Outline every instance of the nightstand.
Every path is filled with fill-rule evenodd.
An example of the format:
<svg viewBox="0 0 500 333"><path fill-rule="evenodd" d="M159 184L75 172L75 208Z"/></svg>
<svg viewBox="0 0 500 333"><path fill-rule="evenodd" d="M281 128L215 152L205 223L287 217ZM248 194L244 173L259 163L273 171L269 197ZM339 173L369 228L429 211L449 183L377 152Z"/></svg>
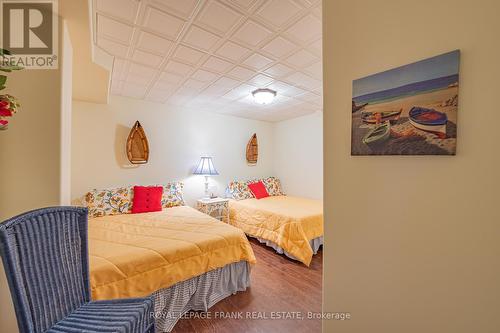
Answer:
<svg viewBox="0 0 500 333"><path fill-rule="evenodd" d="M199 211L211 216L222 221L222 222L229 223L229 200L224 198L214 198L212 199L201 199L197 201L197 208Z"/></svg>

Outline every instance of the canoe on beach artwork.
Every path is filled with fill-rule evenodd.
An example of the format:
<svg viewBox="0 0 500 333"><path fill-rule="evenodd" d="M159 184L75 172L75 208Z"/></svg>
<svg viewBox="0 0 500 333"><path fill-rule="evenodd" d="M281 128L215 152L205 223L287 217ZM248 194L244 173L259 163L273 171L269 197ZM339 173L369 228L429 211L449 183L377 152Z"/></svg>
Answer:
<svg viewBox="0 0 500 333"><path fill-rule="evenodd" d="M459 100L459 72L460 50L455 50L447 53L358 79L353 80L352 115L351 155L455 155L457 140L457 116Z"/></svg>
<svg viewBox="0 0 500 333"><path fill-rule="evenodd" d="M363 122L370 124L377 124L382 123L386 121L390 121L393 122L398 120L399 119L402 112L402 108L398 111L393 111L371 112L362 112L361 115Z"/></svg>
<svg viewBox="0 0 500 333"><path fill-rule="evenodd" d="M412 125L416 128L432 133L436 134L438 137L443 139L446 138L446 125L448 119L446 113L440 112L433 109L429 109L418 107L413 107L409 112L409 120Z"/></svg>
<svg viewBox="0 0 500 333"><path fill-rule="evenodd" d="M388 121L381 124L379 124L366 134L362 141L364 142L362 143L369 145L373 145L372 146L381 144L390 137L390 122Z"/></svg>
<svg viewBox="0 0 500 333"><path fill-rule="evenodd" d="M356 105L355 101L353 99L352 104L352 112L356 112L363 109L364 107L368 105L368 103L365 103L360 105Z"/></svg>

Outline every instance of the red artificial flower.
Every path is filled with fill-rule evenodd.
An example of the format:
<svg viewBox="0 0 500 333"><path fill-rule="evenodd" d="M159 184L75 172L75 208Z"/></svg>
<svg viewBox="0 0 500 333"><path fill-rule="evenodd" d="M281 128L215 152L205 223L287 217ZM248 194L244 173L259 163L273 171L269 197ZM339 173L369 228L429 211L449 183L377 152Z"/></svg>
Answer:
<svg viewBox="0 0 500 333"><path fill-rule="evenodd" d="M0 108L5 108L9 106L9 102L5 101L0 101Z"/></svg>
<svg viewBox="0 0 500 333"><path fill-rule="evenodd" d="M12 116L12 111L8 109L2 108L0 108L0 116L7 117L8 117Z"/></svg>
<svg viewBox="0 0 500 333"><path fill-rule="evenodd" d="M0 120L0 126L5 126L9 123L8 122L7 120Z"/></svg>

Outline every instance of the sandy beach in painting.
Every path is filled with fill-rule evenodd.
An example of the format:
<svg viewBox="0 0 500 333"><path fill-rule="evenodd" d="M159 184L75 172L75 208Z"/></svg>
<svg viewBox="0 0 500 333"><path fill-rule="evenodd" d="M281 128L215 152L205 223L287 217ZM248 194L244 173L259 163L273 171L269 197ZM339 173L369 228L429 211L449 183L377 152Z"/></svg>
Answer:
<svg viewBox="0 0 500 333"><path fill-rule="evenodd" d="M448 101L458 95L458 86L454 86L426 93L390 100L392 101L368 105L361 110L353 113L352 134L352 145L354 155L382 154L386 155L411 154L438 154L451 155L455 153L456 139L457 109L457 105L446 105ZM374 125L364 124L361 118L361 112L372 112L395 111L402 109L401 117L391 125L391 138L382 146L373 148L368 146L362 142L362 139ZM446 113L448 117L448 122L446 128L446 139L441 139L431 133L420 130L412 126L409 121L409 110L415 106L423 107Z"/></svg>

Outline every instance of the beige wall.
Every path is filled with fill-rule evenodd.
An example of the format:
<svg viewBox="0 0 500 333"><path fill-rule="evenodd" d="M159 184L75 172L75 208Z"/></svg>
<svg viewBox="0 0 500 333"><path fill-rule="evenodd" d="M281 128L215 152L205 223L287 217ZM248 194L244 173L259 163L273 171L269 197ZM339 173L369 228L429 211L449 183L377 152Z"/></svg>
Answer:
<svg viewBox="0 0 500 333"><path fill-rule="evenodd" d="M0 133L0 220L28 210L59 203L60 161L60 118L61 106L60 89L61 75L59 70L23 70L9 75L6 92L15 95L21 102L21 110L10 119L9 129Z"/></svg>
<svg viewBox="0 0 500 333"><path fill-rule="evenodd" d="M9 75L7 92L12 94L19 98L21 105L20 111L11 118L8 130L0 132L0 219L4 219L19 213L36 208L59 203L60 145L60 85L61 79L59 70L23 70Z"/></svg>
<svg viewBox="0 0 500 333"><path fill-rule="evenodd" d="M498 174L500 167L498 116L500 110L495 99L500 90L500 2L496 0L469 1L465 0L416 1L400 0L337 0L324 2L325 105L324 109L325 177L325 217L327 221L325 239L324 311L350 311L353 320L342 322L328 321L324 323L324 332L398 332L473 332L500 332L500 264L500 212L498 208L500 181ZM351 84L353 79L440 54L455 49L461 49L461 68L457 156L350 157Z"/></svg>
<svg viewBox="0 0 500 333"><path fill-rule="evenodd" d="M221 175L210 178L210 184L216 184L218 194L222 196L229 180L273 175L273 123L189 110L125 97L111 96L108 105L73 101L72 164L72 198L77 199L93 188L105 188L138 184L142 185L162 183L170 181L184 181L185 185L184 193L188 204L192 205L204 195L204 177L191 175L202 155L206 154L214 158L214 164ZM140 121L148 138L150 150L150 161L144 165L131 165L127 158L125 147L129 132L136 120ZM259 159L256 166L248 166L245 157L245 149L248 141L253 133L257 133L259 144Z"/></svg>
<svg viewBox="0 0 500 333"><path fill-rule="evenodd" d="M288 195L319 199L323 199L323 133L322 129L323 125L323 112L318 112L312 114L280 122L274 124L274 154L273 154L275 174L279 176L285 191Z"/></svg>
<svg viewBox="0 0 500 333"><path fill-rule="evenodd" d="M110 81L111 56L107 55L105 56L100 52L96 52L93 42L92 12L91 7L95 2L91 0L59 0L59 13L66 19L74 53L73 56L73 75L72 94L74 99L84 101L99 103L107 103ZM98 64L107 62L107 66L104 67ZM102 61L104 57L106 61Z"/></svg>

